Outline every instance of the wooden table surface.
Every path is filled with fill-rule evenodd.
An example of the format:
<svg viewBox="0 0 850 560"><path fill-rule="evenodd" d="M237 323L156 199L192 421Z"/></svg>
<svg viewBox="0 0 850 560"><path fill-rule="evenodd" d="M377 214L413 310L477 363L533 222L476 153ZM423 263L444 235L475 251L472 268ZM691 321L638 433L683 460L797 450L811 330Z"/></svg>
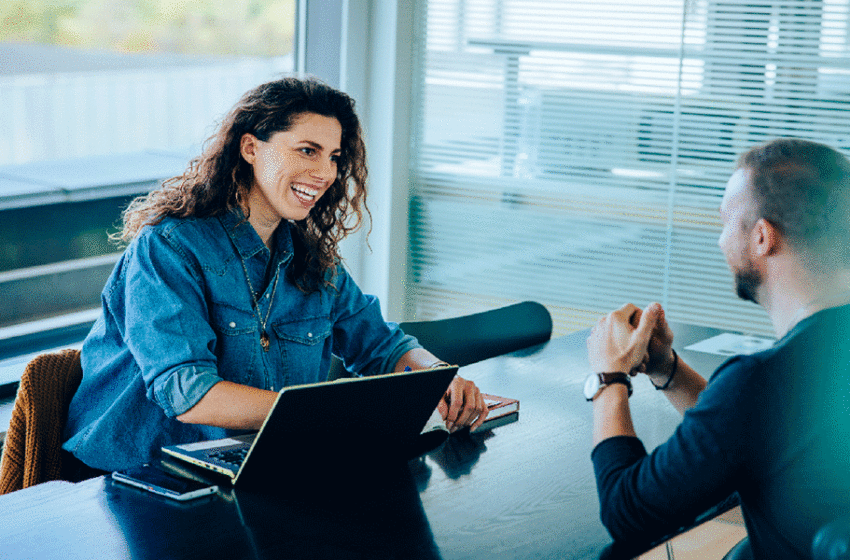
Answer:
<svg viewBox="0 0 850 560"><path fill-rule="evenodd" d="M318 483L301 480L276 480L261 491L225 488L213 496L182 504L100 478L77 484L53 482L0 497L0 559L46 558L89 559L295 558L552 559L591 559L618 554L599 518L599 507L590 457L592 424L591 405L583 398L582 387L588 368L584 330L531 348L461 368L461 375L475 381L482 391L520 399L519 421L488 432L452 435L442 447L415 460L372 470L371 475L354 474L369 458L340 456L336 474ZM681 417L644 377L638 377L631 403L637 433L649 450L665 440L674 430ZM684 350L686 345L719 333L710 328L673 325L678 354L706 378L723 359L714 355Z"/></svg>

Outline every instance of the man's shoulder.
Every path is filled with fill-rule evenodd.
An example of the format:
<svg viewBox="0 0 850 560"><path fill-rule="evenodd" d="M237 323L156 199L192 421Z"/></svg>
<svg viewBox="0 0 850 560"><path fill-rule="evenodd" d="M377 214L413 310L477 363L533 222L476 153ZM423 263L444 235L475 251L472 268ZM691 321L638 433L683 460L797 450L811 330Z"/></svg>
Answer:
<svg viewBox="0 0 850 560"><path fill-rule="evenodd" d="M714 371L709 380L709 384L721 382L728 382L733 379L740 382L762 370L768 365L777 349L774 347L752 354L741 354L730 357L724 362Z"/></svg>
<svg viewBox="0 0 850 560"><path fill-rule="evenodd" d="M764 385L773 385L786 383L803 371L809 375L818 370L835 368L835 360L843 356L850 356L850 306L825 311L801 324L779 340L770 348L751 354L737 355L729 358L715 370L710 379L709 385L720 384L727 388L733 384L739 389L744 389L743 384Z"/></svg>

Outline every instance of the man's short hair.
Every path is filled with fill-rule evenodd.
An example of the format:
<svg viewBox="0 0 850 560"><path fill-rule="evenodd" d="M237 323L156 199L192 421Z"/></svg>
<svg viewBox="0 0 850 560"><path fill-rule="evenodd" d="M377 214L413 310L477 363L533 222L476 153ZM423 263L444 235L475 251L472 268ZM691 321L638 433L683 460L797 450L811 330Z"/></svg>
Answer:
<svg viewBox="0 0 850 560"><path fill-rule="evenodd" d="M850 161L838 151L823 144L795 138L780 138L755 147L740 156L736 167L750 170L755 206L752 224L761 217L777 227L790 246L801 253L811 265L828 269L841 268L850 265Z"/></svg>

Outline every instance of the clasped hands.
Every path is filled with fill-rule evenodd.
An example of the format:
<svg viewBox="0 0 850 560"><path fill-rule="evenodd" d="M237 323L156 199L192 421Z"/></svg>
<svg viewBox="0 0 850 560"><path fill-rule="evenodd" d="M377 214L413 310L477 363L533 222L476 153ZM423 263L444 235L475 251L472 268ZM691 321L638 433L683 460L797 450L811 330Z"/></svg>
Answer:
<svg viewBox="0 0 850 560"><path fill-rule="evenodd" d="M672 345L673 334L666 320L664 311L659 303L652 303L643 310L632 304L627 304L601 318L593 328L587 339L588 356L592 370L598 373L623 372L633 376L642 373L661 377L669 375L673 361Z"/></svg>

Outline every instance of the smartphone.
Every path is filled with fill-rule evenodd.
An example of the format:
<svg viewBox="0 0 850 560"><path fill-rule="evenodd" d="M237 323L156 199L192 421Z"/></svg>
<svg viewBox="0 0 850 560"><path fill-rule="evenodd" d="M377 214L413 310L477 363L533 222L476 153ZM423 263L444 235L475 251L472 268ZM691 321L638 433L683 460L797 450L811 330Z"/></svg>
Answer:
<svg viewBox="0 0 850 560"><path fill-rule="evenodd" d="M143 489L162 496L181 501L189 500L217 492L219 486L202 483L194 480L186 479L172 475L150 464L146 464L141 466L112 473L112 478L117 481Z"/></svg>

